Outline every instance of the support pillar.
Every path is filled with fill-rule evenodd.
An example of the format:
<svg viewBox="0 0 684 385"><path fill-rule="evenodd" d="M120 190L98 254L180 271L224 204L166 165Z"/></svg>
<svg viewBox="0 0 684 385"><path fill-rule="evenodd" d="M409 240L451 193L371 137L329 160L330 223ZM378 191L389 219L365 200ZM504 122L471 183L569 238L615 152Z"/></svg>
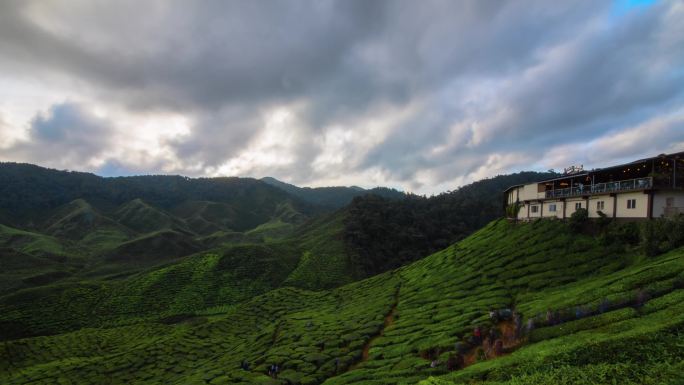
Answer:
<svg viewBox="0 0 684 385"><path fill-rule="evenodd" d="M565 221L566 217L566 209L567 205L565 199L563 199L562 202L563 208L563 212L562 217Z"/></svg>

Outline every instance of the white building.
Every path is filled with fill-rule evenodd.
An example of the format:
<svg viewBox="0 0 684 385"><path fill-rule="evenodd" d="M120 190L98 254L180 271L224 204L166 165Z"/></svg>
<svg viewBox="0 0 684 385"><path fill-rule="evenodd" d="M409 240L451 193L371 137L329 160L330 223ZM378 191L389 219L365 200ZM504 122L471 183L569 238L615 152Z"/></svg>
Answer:
<svg viewBox="0 0 684 385"><path fill-rule="evenodd" d="M620 165L588 171L576 171L551 179L529 184L512 186L504 192L505 205L508 209L507 213L510 218L517 210L517 219L528 220L539 218L567 218L580 208L588 209L589 217L598 218L600 212L611 218L651 218L684 214L684 152L672 154L665 154Z"/></svg>

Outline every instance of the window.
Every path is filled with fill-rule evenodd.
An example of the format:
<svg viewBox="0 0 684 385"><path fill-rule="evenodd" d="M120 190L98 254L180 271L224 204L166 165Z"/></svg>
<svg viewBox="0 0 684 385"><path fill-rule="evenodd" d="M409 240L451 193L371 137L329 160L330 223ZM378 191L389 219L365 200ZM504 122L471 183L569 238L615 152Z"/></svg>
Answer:
<svg viewBox="0 0 684 385"><path fill-rule="evenodd" d="M674 205L674 197L667 197L666 200L666 207L673 207Z"/></svg>
<svg viewBox="0 0 684 385"><path fill-rule="evenodd" d="M556 204L550 204L549 207L549 212L556 212Z"/></svg>
<svg viewBox="0 0 684 385"><path fill-rule="evenodd" d="M635 209L636 207L636 199L628 199L627 202L627 208L630 209Z"/></svg>
<svg viewBox="0 0 684 385"><path fill-rule="evenodd" d="M534 205L530 207L532 213L537 213L539 208L537 205Z"/></svg>
<svg viewBox="0 0 684 385"><path fill-rule="evenodd" d="M602 201L597 201L597 211L601 211L605 209L605 205L604 203L606 202Z"/></svg>
<svg viewBox="0 0 684 385"><path fill-rule="evenodd" d="M575 210L581 209L582 208L582 204L581 202L577 202L576 204L575 202Z"/></svg>

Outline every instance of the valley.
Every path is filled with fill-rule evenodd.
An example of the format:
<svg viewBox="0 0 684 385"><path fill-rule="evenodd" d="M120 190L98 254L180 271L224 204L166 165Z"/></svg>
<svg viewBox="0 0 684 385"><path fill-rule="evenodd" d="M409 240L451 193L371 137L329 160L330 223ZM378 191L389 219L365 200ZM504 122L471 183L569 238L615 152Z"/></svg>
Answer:
<svg viewBox="0 0 684 385"><path fill-rule="evenodd" d="M13 211L15 220L1 226L0 348L0 382L10 384L42 383L257 384L534 384L569 379L566 383L607 383L629 377L636 383L664 383L680 379L684 320L684 250L674 242L657 255L645 256L637 225L617 223L579 228L554 219L520 223L495 218L468 236L457 229L468 224L446 217L455 227L446 227L433 215L439 206L446 213L479 195L498 203L481 191L498 192L518 174L464 187L451 194L429 198L361 196L336 209L317 206L268 185L238 180L228 196L214 202L194 198L175 201L135 198L115 205L104 199L78 198L37 213L29 208ZM512 308L526 325L535 325L512 339L511 324L491 322L490 310ZM476 326L486 333L493 328L506 338L501 355L493 355L489 339L479 345L469 342ZM447 367L459 344L467 347L464 368ZM268 376L270 366L279 365L277 376ZM243 188L253 189L235 203ZM260 208L243 215L249 204ZM678 221L661 225L681 226Z"/></svg>

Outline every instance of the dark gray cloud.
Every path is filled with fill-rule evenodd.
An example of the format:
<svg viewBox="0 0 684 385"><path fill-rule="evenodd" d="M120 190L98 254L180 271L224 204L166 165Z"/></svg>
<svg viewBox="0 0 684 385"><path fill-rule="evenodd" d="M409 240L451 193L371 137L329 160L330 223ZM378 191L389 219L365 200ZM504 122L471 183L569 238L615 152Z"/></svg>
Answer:
<svg viewBox="0 0 684 385"><path fill-rule="evenodd" d="M31 161L50 164L56 166L66 168L86 166L112 146L112 126L106 120L100 119L76 104L70 103L64 103L50 107L48 112L37 114L30 123L27 140L20 141L4 152L3 157L13 157L19 160Z"/></svg>
<svg viewBox="0 0 684 385"><path fill-rule="evenodd" d="M300 183L321 184L339 182L366 184L386 183L431 192L476 178L514 169L546 166L538 160L554 148L590 142L641 127L654 127L653 121L666 115L674 122L684 108L684 28L679 21L684 15L681 3L665 2L630 9L620 2L576 1L562 4L539 0L511 2L489 1L288 1L227 1L104 2L78 1L59 3L12 1L0 3L0 71L12 79L37 79L54 95L64 92L81 104L54 106L49 116L32 121L29 142L19 142L11 151L33 161L80 165L78 157L92 159L102 173L113 174L140 171L174 172L195 175L223 173L271 175ZM162 123L141 128L130 122L163 119L173 114L185 117L187 132L150 139ZM128 149L116 131L129 130L129 142L138 135L157 148L141 154L140 146L130 146L134 158L111 148ZM684 136L674 124L663 130L671 142L651 141L645 152L684 142ZM59 142L64 155L32 153L31 146ZM86 105L106 112L110 123L84 112ZM78 137L84 131L99 132L98 139ZM52 100L34 109L44 111L56 103ZM11 101L2 101L0 108L12 108Z"/></svg>

